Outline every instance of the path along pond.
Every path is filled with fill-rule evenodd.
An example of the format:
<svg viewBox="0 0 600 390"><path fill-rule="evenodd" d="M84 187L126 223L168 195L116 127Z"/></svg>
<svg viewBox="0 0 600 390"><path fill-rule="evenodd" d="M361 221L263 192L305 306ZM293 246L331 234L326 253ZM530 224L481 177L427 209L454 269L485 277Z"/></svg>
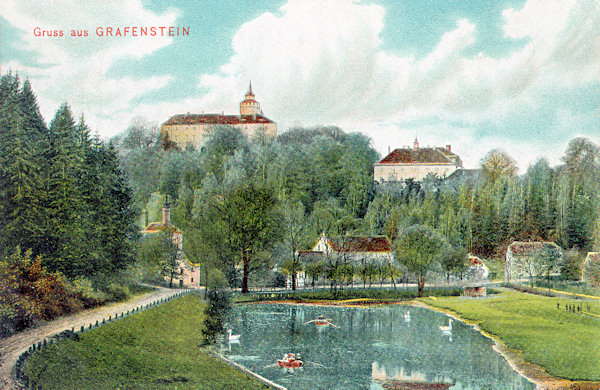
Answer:
<svg viewBox="0 0 600 390"><path fill-rule="evenodd" d="M371 307L332 307L278 304L251 304L235 306L228 325L237 339L223 342L223 355L260 375L290 389L535 389L534 385L512 369L501 355L492 350L492 342L469 326L453 320L451 331L441 331L440 326L448 326L449 317L437 312L417 307L395 305ZM277 365L277 360L290 353L299 354L303 364L302 369L285 369ZM338 327L316 325L312 320L321 314Z"/></svg>

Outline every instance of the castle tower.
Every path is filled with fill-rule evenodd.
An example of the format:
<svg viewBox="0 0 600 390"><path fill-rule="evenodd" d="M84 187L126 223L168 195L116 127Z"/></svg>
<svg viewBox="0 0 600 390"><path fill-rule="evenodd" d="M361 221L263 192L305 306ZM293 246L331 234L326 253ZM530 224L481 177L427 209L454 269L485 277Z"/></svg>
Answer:
<svg viewBox="0 0 600 390"><path fill-rule="evenodd" d="M240 115L254 115L261 114L260 105L255 99L255 96L252 91L252 87L250 82L248 91L245 95L245 99L240 104Z"/></svg>

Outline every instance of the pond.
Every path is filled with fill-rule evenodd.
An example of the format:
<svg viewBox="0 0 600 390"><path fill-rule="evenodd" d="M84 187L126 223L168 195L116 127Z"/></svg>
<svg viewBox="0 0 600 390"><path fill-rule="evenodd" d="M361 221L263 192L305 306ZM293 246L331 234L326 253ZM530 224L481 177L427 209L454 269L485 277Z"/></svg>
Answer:
<svg viewBox="0 0 600 390"><path fill-rule="evenodd" d="M421 308L395 305L366 308L360 307L332 307L274 304L256 304L235 306L229 323L234 335L240 335L239 340L225 341L222 352L232 360L265 377L289 389L535 389L534 385L510 368L502 356L493 351L492 342L467 325L453 320L451 329L439 329L449 325L448 317L437 312ZM301 369L282 368L277 365L277 360L290 353L299 354L304 364ZM319 326L311 322L321 314L336 326Z"/></svg>

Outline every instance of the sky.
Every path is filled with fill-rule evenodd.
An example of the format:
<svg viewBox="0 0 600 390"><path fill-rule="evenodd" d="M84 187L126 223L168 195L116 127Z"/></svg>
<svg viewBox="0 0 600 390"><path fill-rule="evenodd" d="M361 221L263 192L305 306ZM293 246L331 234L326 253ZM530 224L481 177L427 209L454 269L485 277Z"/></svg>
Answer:
<svg viewBox="0 0 600 390"><path fill-rule="evenodd" d="M347 0L179 0L166 2L158 0L27 0L3 0L0 9L0 71L4 74L10 70L30 79L44 117L48 123L61 103L68 102L76 116L83 114L90 128L106 139L124 131L137 118L159 125L177 113L220 113L237 114L249 81L265 115L278 123L279 134L294 126L336 125L348 132L359 131L372 138L373 146L383 157L389 149L411 145L416 136L422 146L450 146L462 159L466 168L476 168L491 149L503 149L517 161L522 173L539 158L544 157L553 165L559 164L569 141L579 135L600 143L600 3L596 0L373 0L369 1ZM97 27L189 26L189 36L97 36ZM36 36L36 31L61 31L63 36ZM88 32L87 36L71 37L71 30Z"/></svg>

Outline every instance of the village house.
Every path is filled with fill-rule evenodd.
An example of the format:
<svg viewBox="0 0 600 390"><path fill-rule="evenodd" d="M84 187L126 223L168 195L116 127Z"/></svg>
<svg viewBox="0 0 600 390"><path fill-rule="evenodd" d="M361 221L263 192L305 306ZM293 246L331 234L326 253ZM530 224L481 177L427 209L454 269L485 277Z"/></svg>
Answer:
<svg viewBox="0 0 600 390"><path fill-rule="evenodd" d="M459 156L451 151L451 144L444 147L420 147L416 138L412 148L407 147L395 149L380 161L374 164L374 180L380 183L389 182L402 182L408 179L412 179L416 181L422 181L427 175L432 174L440 178L444 178L449 176L456 171L462 168L462 162Z"/></svg>
<svg viewBox="0 0 600 390"><path fill-rule="evenodd" d="M359 265L365 262L381 264L393 261L392 247L387 237L383 236L366 237L358 236L345 236L337 238L328 238L323 232L321 236L312 251L315 252L322 252L325 258L336 256L343 257L345 262L355 265Z"/></svg>
<svg viewBox="0 0 600 390"><path fill-rule="evenodd" d="M388 264L393 262L392 246L386 236L365 237L351 236L346 236L333 239L328 237L323 233L320 238L311 251L298 251L297 256L304 269L298 273L297 279L299 287L305 286L312 283L311 276L306 273L305 266L310 263L320 263L325 264L329 261L337 261L356 266L360 266L366 264Z"/></svg>
<svg viewBox="0 0 600 390"><path fill-rule="evenodd" d="M200 148L204 143L208 134L217 127L222 126L226 126L238 128L247 136L263 135L270 137L275 137L277 132L277 124L265 116L260 108L260 105L252 91L252 85L250 84L244 100L240 103L240 115L210 114L182 114L174 115L161 125L161 134L163 140L167 139L181 149L192 148Z"/></svg>
<svg viewBox="0 0 600 390"><path fill-rule="evenodd" d="M553 242L536 241L534 242L525 242L515 241L508 246L506 255L504 280L507 282L529 278L532 275L538 274L535 269L537 260L543 255L543 250L556 250L562 259L562 248Z"/></svg>
<svg viewBox="0 0 600 390"><path fill-rule="evenodd" d="M600 286L600 252L588 252L585 260L582 266L582 281L586 283L590 284L594 286Z"/></svg>
<svg viewBox="0 0 600 390"><path fill-rule="evenodd" d="M155 234L162 232L169 232L171 235L172 241L177 247L179 251L179 269L178 271L179 275L174 281L174 285L189 288L199 288L199 265L191 263L186 257L183 251L183 232L170 223L170 205L167 199L163 207L161 222L152 222L147 225L146 229L141 232L144 236ZM171 278L165 278L168 280Z"/></svg>

